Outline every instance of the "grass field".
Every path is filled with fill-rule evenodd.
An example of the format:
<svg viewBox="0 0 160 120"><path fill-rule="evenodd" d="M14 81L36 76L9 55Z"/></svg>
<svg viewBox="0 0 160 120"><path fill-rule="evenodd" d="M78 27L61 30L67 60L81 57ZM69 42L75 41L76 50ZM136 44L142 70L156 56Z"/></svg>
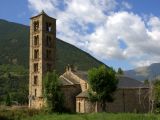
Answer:
<svg viewBox="0 0 160 120"><path fill-rule="evenodd" d="M24 119L25 120L160 120L160 115L156 115L144 114L130 114L124 113L120 114L104 113L99 113L95 114L96 113L92 114L72 114L74 115L65 114L57 115L59 114L45 115L44 114L38 115Z"/></svg>
<svg viewBox="0 0 160 120"><path fill-rule="evenodd" d="M44 112L46 111L41 111L29 109L0 109L0 120L160 120L160 115L158 114L145 114L127 113L120 113L116 114L112 113L99 113L81 114L54 114L56 113L51 114Z"/></svg>

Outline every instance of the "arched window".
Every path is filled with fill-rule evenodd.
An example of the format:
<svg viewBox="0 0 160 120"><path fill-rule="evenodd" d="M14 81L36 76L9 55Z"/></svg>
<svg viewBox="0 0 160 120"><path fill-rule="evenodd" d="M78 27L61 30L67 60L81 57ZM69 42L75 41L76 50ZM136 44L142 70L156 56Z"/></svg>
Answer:
<svg viewBox="0 0 160 120"><path fill-rule="evenodd" d="M47 36L46 41L46 45L47 47L51 47L51 37L49 36Z"/></svg>
<svg viewBox="0 0 160 120"><path fill-rule="evenodd" d="M39 21L34 21L34 30L35 32L39 30Z"/></svg>
<svg viewBox="0 0 160 120"><path fill-rule="evenodd" d="M39 44L39 36L37 35L35 36L34 37L34 46L40 45Z"/></svg>
<svg viewBox="0 0 160 120"><path fill-rule="evenodd" d="M52 66L52 65L48 63L46 64L47 70L47 71L51 71L52 69L51 70Z"/></svg>
<svg viewBox="0 0 160 120"><path fill-rule="evenodd" d="M85 89L87 89L87 83L85 83Z"/></svg>
<svg viewBox="0 0 160 120"><path fill-rule="evenodd" d="M38 72L38 63L34 63L34 69L33 67L34 71L34 72Z"/></svg>
<svg viewBox="0 0 160 120"><path fill-rule="evenodd" d="M52 58L51 54L51 50L46 50L46 57L47 59L51 59Z"/></svg>
<svg viewBox="0 0 160 120"><path fill-rule="evenodd" d="M81 104L82 103L78 102L79 110L80 113L81 111Z"/></svg>
<svg viewBox="0 0 160 120"><path fill-rule="evenodd" d="M37 89L35 89L35 98L37 95Z"/></svg>
<svg viewBox="0 0 160 120"><path fill-rule="evenodd" d="M36 76L38 75L34 76L34 85L37 85L38 81L38 76Z"/></svg>
<svg viewBox="0 0 160 120"><path fill-rule="evenodd" d="M39 57L39 50L34 50L34 59L38 59Z"/></svg>
<svg viewBox="0 0 160 120"><path fill-rule="evenodd" d="M46 25L46 30L47 32L51 32L52 30L52 24L47 22Z"/></svg>

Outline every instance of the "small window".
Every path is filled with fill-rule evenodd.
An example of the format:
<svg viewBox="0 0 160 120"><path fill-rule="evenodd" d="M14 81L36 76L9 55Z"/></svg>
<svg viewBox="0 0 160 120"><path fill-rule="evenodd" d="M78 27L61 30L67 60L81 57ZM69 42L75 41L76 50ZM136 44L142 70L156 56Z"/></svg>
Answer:
<svg viewBox="0 0 160 120"><path fill-rule="evenodd" d="M39 57L39 50L34 50L34 59L38 59Z"/></svg>
<svg viewBox="0 0 160 120"><path fill-rule="evenodd" d="M51 71L52 69L51 70L52 66L52 65L48 63L46 64L47 70L47 71Z"/></svg>
<svg viewBox="0 0 160 120"><path fill-rule="evenodd" d="M85 89L87 89L87 83L85 83Z"/></svg>
<svg viewBox="0 0 160 120"><path fill-rule="evenodd" d="M52 27L50 26L52 26L50 22L49 24L47 21L46 26L46 30L47 32L51 32L52 31Z"/></svg>
<svg viewBox="0 0 160 120"><path fill-rule="evenodd" d="M39 36L37 35L38 36L34 36L34 44L35 46L39 45Z"/></svg>
<svg viewBox="0 0 160 120"><path fill-rule="evenodd" d="M34 76L34 85L37 85L38 77L39 76Z"/></svg>
<svg viewBox="0 0 160 120"><path fill-rule="evenodd" d="M35 89L35 98L37 95L37 89Z"/></svg>
<svg viewBox="0 0 160 120"><path fill-rule="evenodd" d="M39 27L39 21L34 21L34 31L38 31Z"/></svg>
<svg viewBox="0 0 160 120"><path fill-rule="evenodd" d="M51 50L46 50L46 57L47 59L51 59L52 58L51 54Z"/></svg>
<svg viewBox="0 0 160 120"><path fill-rule="evenodd" d="M49 36L47 36L46 42L46 46L49 47L51 47L51 37Z"/></svg>
<svg viewBox="0 0 160 120"><path fill-rule="evenodd" d="M38 63L35 63L34 66L34 72L38 72Z"/></svg>

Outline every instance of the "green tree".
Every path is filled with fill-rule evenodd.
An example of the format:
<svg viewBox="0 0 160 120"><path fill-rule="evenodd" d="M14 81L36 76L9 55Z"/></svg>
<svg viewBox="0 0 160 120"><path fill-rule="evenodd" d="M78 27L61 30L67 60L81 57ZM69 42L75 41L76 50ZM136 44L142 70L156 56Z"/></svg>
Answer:
<svg viewBox="0 0 160 120"><path fill-rule="evenodd" d="M9 93L10 97L11 100L14 101L18 102L20 104L27 104L28 102L28 77L29 79L28 74L28 70L23 67L23 66L16 65L12 65L2 64L4 65L0 65L0 81L1 85L0 90L1 92L0 101L5 103L6 101L6 96L7 98L6 90Z"/></svg>
<svg viewBox="0 0 160 120"><path fill-rule="evenodd" d="M63 95L60 88L59 78L55 71L53 72L48 72L44 79L45 88L44 91L45 98L47 99L47 107L50 112L62 112L63 110Z"/></svg>
<svg viewBox="0 0 160 120"><path fill-rule="evenodd" d="M155 111L158 113L160 113L160 80L156 80L154 84L154 95L155 99L154 97L155 105Z"/></svg>
<svg viewBox="0 0 160 120"><path fill-rule="evenodd" d="M112 102L113 100L113 96L112 96L114 91L115 91L117 87L118 81L115 75L117 73L111 68L106 68L105 66L101 66L98 68L94 68L90 70L89 69L88 76L88 77L90 88L89 96L90 100L97 101L95 102L100 102L102 106L102 110L105 111L106 111L106 101L108 102Z"/></svg>
<svg viewBox="0 0 160 120"><path fill-rule="evenodd" d="M7 106L11 106L11 100L10 95L11 94L7 93L6 98L6 104Z"/></svg>
<svg viewBox="0 0 160 120"><path fill-rule="evenodd" d="M121 75L123 75L124 71L123 73L123 70L120 68L119 67L117 73Z"/></svg>

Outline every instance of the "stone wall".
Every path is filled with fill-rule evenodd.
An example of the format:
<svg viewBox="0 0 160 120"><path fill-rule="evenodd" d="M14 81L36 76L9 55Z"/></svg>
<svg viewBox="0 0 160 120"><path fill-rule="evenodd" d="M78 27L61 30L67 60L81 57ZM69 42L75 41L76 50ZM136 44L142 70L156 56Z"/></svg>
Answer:
<svg viewBox="0 0 160 120"><path fill-rule="evenodd" d="M31 103L32 108L36 109L40 109L46 106L44 106L45 104L44 99L43 98L39 98L35 97L35 99L34 97Z"/></svg>
<svg viewBox="0 0 160 120"><path fill-rule="evenodd" d="M114 100L115 99L113 103L107 103L106 108L108 112L139 112L141 113L148 112L149 108L149 104L148 106L149 100L149 93L148 95L149 89L147 88L138 89L140 88L135 88L133 89L118 89L115 94L114 96Z"/></svg>
<svg viewBox="0 0 160 120"><path fill-rule="evenodd" d="M71 112L76 112L76 96L81 92L81 88L80 85L65 85L67 86L62 86L61 89L63 91L64 95L64 105L67 110Z"/></svg>
<svg viewBox="0 0 160 120"><path fill-rule="evenodd" d="M87 113L96 112L96 106L95 108L96 104L97 103L93 103L91 102L86 98L76 98L76 112L79 113Z"/></svg>
<svg viewBox="0 0 160 120"><path fill-rule="evenodd" d="M114 101L111 103L106 103L106 108L107 112L119 113L120 112L130 112L145 113L149 111L149 93L148 95L149 89L147 88L141 88L143 89L136 88L132 89L127 88L129 89L119 89L115 92L114 97ZM100 112L102 112L102 108L100 103L93 103L88 100L88 98L76 98L77 101L76 102L77 107L76 111L82 113ZM81 106L79 110L79 102L81 102Z"/></svg>
<svg viewBox="0 0 160 120"><path fill-rule="evenodd" d="M50 17L47 15L42 11L39 15L32 17L30 23L30 44L29 48L30 48L29 67L29 107L32 108L40 108L44 106L43 95L43 79L46 73L55 69L55 65L56 43L56 21L55 19ZM48 23L50 23L50 30L46 30L48 29ZM52 38L49 40L52 41L47 43L48 38ZM37 42L34 41L36 40Z"/></svg>

